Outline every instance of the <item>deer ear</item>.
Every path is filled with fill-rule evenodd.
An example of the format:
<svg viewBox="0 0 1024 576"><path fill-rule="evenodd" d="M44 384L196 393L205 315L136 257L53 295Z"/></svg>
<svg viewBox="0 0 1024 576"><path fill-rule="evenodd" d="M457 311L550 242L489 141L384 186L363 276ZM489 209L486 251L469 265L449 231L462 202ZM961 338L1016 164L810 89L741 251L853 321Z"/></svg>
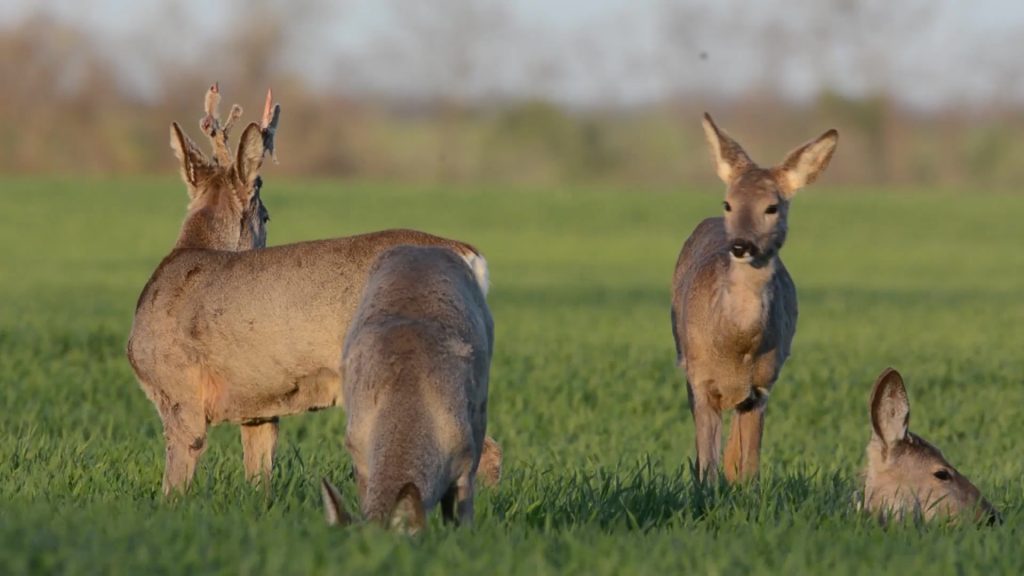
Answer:
<svg viewBox="0 0 1024 576"><path fill-rule="evenodd" d="M874 434L884 442L887 447L905 439L908 433L910 410L908 395L901 375L894 368L888 368L880 374L874 385L871 397L870 410L873 429Z"/></svg>
<svg viewBox="0 0 1024 576"><path fill-rule="evenodd" d="M352 519L344 508L341 494L336 487L331 484L325 477L321 482L321 492L325 513L325 518L328 524L332 526L346 526L352 523Z"/></svg>
<svg viewBox="0 0 1024 576"><path fill-rule="evenodd" d="M736 142L723 131L718 128L709 114L705 113L702 123L706 139L716 166L717 173L721 180L727 184L731 184L738 176L755 165L740 145Z"/></svg>
<svg viewBox="0 0 1024 576"><path fill-rule="evenodd" d="M191 139L185 134L177 123L172 123L170 129L170 145L180 163L181 176L188 187L190 196L194 196L201 171L205 169L207 164L205 157Z"/></svg>
<svg viewBox="0 0 1024 576"><path fill-rule="evenodd" d="M426 525L426 517L421 495L417 487L411 482L405 484L399 493L390 520L390 528L406 533L411 536L421 531Z"/></svg>
<svg viewBox="0 0 1024 576"><path fill-rule="evenodd" d="M237 152L236 167L237 175L247 190L251 191L262 164L264 154L263 135L259 125L251 122L246 128L241 136Z"/></svg>
<svg viewBox="0 0 1024 576"><path fill-rule="evenodd" d="M789 153L781 165L775 168L785 197L790 198L800 189L814 182L817 178L828 166L836 148L838 140L838 131L831 129L816 139L801 146Z"/></svg>

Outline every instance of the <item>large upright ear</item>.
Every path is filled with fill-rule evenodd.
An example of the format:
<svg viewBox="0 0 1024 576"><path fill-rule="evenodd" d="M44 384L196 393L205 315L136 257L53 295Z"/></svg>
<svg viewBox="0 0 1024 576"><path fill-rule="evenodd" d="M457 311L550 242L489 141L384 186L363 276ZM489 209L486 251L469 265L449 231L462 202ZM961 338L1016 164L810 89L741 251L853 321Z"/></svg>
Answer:
<svg viewBox="0 0 1024 576"><path fill-rule="evenodd" d="M426 527L426 517L421 495L416 485L410 482L405 484L399 493L390 520L390 528L407 534L411 536L416 534Z"/></svg>
<svg viewBox="0 0 1024 576"><path fill-rule="evenodd" d="M199 178L199 172L206 167L205 157L195 144L182 130L176 122L170 126L170 145L180 163L182 178L188 186L190 195L194 195Z"/></svg>
<svg viewBox="0 0 1024 576"><path fill-rule="evenodd" d="M344 508L341 494L336 487L331 484L325 477L321 482L321 492L325 513L325 518L328 524L334 526L334 525L345 526L351 524L351 518Z"/></svg>
<svg viewBox="0 0 1024 576"><path fill-rule="evenodd" d="M800 189L814 182L817 178L828 166L836 148L838 140L838 131L831 129L819 137L797 148L788 154L785 160L776 169L784 196L789 199Z"/></svg>
<svg viewBox="0 0 1024 576"><path fill-rule="evenodd" d="M731 184L737 177L745 171L755 166L753 162L739 144L718 128L709 114L705 113L702 124L707 142L716 165L716 171L721 180L727 184Z"/></svg>
<svg viewBox="0 0 1024 576"><path fill-rule="evenodd" d="M888 368L880 374L873 387L870 404L870 410L873 429L874 434L888 446L905 439L908 433L908 429L910 413L909 399L901 376L894 368Z"/></svg>
<svg viewBox="0 0 1024 576"><path fill-rule="evenodd" d="M262 164L264 154L263 135L260 126L255 123L250 123L246 128L241 136L237 152L236 169L238 176L247 189L251 190Z"/></svg>

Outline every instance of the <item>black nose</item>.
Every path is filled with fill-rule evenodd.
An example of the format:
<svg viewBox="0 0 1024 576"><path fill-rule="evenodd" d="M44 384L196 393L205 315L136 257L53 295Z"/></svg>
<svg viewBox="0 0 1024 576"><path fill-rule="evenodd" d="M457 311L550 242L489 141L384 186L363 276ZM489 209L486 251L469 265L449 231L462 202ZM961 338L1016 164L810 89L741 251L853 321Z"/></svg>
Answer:
<svg viewBox="0 0 1024 576"><path fill-rule="evenodd" d="M737 258L742 258L748 254L752 257L756 257L758 255L759 251L756 245L747 240L733 240L730 251L733 256Z"/></svg>
<svg viewBox="0 0 1024 576"><path fill-rule="evenodd" d="M986 523L989 526L998 526L1002 525L1003 521L1002 517L999 512L993 509L989 512L988 517Z"/></svg>

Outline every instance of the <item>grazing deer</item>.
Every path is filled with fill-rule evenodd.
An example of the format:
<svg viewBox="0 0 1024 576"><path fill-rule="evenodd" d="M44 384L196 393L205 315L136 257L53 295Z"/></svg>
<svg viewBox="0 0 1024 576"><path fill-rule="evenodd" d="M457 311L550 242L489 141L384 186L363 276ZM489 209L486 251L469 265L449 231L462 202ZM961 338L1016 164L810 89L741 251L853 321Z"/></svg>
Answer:
<svg viewBox="0 0 1024 576"><path fill-rule="evenodd" d="M685 371L690 406L696 427L697 466L703 479L714 482L718 472L722 411L735 409L725 457L725 475L730 482L753 477L758 471L765 410L770 391L789 353L797 318L796 288L778 254L786 238L789 203L797 190L813 182L828 165L839 137L834 129L791 152L780 165L765 169L755 164L742 148L704 115L703 127L720 178L727 184L723 217L709 218L700 223L682 247L674 272L671 317L679 366Z"/></svg>
<svg viewBox="0 0 1024 576"><path fill-rule="evenodd" d="M459 253L486 286L487 266L482 254L468 244L410 230L396 230L261 249L266 243L266 211L259 197L259 174L265 153L272 152L280 107L271 108L269 92L262 124L250 123L243 131L236 152L228 147L228 132L243 111L236 104L224 126L217 115L220 90L215 84L206 95L206 115L199 123L212 144L213 155L208 159L174 122L171 126L171 142L191 201L176 244L153 273L139 298L126 353L143 390L155 405L163 424L166 452L163 493L188 487L206 443L208 426L225 422L240 424L246 474L251 479L269 479L276 445L279 417L342 404L339 364L345 335L364 288L370 266L380 253L398 244L443 245Z"/></svg>
<svg viewBox="0 0 1024 576"><path fill-rule="evenodd" d="M493 344L493 322L479 281L461 257L446 248L403 246L386 251L372 268L363 298L345 340L343 385L348 421L345 441L354 463L363 517L414 533L425 527L425 514L441 501L444 521L472 522L475 478L485 442L489 369ZM336 489L325 479L322 484L328 522L340 523L346 516Z"/></svg>
<svg viewBox="0 0 1024 576"><path fill-rule="evenodd" d="M873 387L870 403L872 434L866 450L867 458L865 476L864 507L884 520L890 517L901 519L910 514L928 521L937 518L955 518L970 514L977 520L993 524L1001 522L1000 514L980 493L974 485L945 459L940 450L919 436L909 432L910 404L902 377L894 368L888 368L880 374Z"/></svg>

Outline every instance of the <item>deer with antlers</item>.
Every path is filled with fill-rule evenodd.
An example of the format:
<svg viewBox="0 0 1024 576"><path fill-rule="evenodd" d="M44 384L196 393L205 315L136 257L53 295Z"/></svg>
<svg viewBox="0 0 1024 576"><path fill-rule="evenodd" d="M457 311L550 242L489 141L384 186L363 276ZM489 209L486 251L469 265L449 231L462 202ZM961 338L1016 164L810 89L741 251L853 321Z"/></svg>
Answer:
<svg viewBox="0 0 1024 576"><path fill-rule="evenodd" d="M190 200L176 244L152 274L139 297L126 353L142 389L154 404L162 421L166 450L163 490L165 494L188 487L206 443L208 426L224 423L240 424L245 471L248 478L269 480L277 439L279 417L341 405L341 359L346 332L358 306L373 262L382 252L401 244L447 247L464 260L486 290L488 272L485 258L469 244L412 230L394 230L265 248L267 212L259 196L264 156L273 152L280 111L269 92L262 122L247 124L234 151L229 147L229 133L243 112L235 104L223 125L217 111L221 92L216 84L207 91L201 129L210 139L212 154L208 159L176 123L170 125L171 142ZM488 438L492 460L501 458L496 444ZM490 479L496 482L500 463Z"/></svg>

